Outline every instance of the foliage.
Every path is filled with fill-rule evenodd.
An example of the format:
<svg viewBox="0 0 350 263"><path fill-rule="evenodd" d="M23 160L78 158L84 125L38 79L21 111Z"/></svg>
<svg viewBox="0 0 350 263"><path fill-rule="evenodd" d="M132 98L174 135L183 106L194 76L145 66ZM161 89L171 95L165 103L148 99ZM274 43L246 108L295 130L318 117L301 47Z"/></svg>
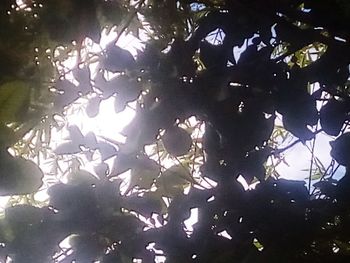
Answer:
<svg viewBox="0 0 350 263"><path fill-rule="evenodd" d="M136 258L148 263L165 258L167 262L348 262L350 257L349 164L350 134L348 130L350 107L349 83L350 39L348 28L350 17L350 4L346 1L313 1L305 0L263 1L161 1L67 0L37 1L33 0L17 1L6 0L0 2L0 171L0 195L33 195L43 185L48 188L49 201L38 204L30 198L7 207L0 223L0 260L4 262L9 257L15 262L135 262ZM123 131L127 141L123 143L99 137L92 133L84 134L75 126L69 126L69 139L54 149L50 149L50 130L58 124L56 116L65 116L68 107L79 98L87 98L86 114L91 117L98 115L101 101L115 97L115 113L122 111L136 100L136 116ZM310 142L311 148L309 190L303 181L279 180L267 160L273 158L283 162L282 153L296 144ZM320 131L335 137L330 154L338 164L347 167L344 177L338 181L332 178L335 173L322 165L314 154L315 137ZM28 157L41 155L54 156L57 160L71 157L67 176L55 184L46 183L42 171ZM117 45L124 32L140 37L140 32L148 32L148 41L136 56ZM117 38L100 51L88 51L88 43L99 43L102 30L119 32ZM79 160L79 153L89 158L97 154L101 161L94 174L84 170ZM198 211L198 222L189 230L185 222L194 211ZM299 139L283 149L281 144L289 132ZM245 190L238 180L239 175L249 184L259 182L254 190ZM314 171L320 174L312 192L310 186ZM125 171L131 171L127 187L122 179ZM63 250L61 242L68 238L71 246ZM246 45L239 57L232 50ZM67 60L74 61L73 69L65 66ZM275 120L282 115L282 124ZM196 124L190 123L195 116Z"/></svg>

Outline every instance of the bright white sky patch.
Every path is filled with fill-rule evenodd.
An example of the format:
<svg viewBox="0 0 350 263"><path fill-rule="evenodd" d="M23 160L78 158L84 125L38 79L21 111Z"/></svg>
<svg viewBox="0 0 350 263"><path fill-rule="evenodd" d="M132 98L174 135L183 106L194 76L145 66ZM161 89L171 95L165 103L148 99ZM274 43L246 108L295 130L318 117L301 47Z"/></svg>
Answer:
<svg viewBox="0 0 350 263"><path fill-rule="evenodd" d="M184 221L184 224L186 228L186 232L187 231L190 233L192 233L194 229L193 230L193 225L197 223L198 221L198 208L192 208L190 211L190 217Z"/></svg>
<svg viewBox="0 0 350 263"><path fill-rule="evenodd" d="M125 137L120 134L123 128L131 122L135 115L135 111L133 108L135 107L135 103L131 103L127 106L125 110L117 114L115 113L114 108L114 98L112 97L108 99L101 102L100 107L99 113L95 118L90 118L86 115L84 107L74 108L74 107L68 112L67 117L68 126L71 125L77 125L81 130L84 135L91 131L95 133L96 136L105 137L124 143Z"/></svg>

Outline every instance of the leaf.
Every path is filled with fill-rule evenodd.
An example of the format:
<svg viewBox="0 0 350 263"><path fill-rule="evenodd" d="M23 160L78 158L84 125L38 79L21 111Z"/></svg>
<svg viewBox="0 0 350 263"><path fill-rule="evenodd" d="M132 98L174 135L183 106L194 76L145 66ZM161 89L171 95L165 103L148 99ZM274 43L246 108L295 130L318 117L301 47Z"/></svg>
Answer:
<svg viewBox="0 0 350 263"><path fill-rule="evenodd" d="M107 164L103 162L101 163L97 164L99 165L94 166L94 170L97 175L102 179L102 178L106 178L106 176L107 176L109 172L109 168L108 164Z"/></svg>
<svg viewBox="0 0 350 263"><path fill-rule="evenodd" d="M117 96L114 101L114 109L115 113L119 113L125 110L127 102L120 96Z"/></svg>
<svg viewBox="0 0 350 263"><path fill-rule="evenodd" d="M226 67L227 63L227 53L224 46L222 45L215 45L211 44L207 41L201 41L200 46L200 59L204 64L206 68L211 70L213 69L217 70L221 70Z"/></svg>
<svg viewBox="0 0 350 263"><path fill-rule="evenodd" d="M241 162L239 167L240 171L247 182L248 184L252 183L254 177L262 181L265 179L265 169L263 165L267 160L268 157L271 152L271 148L270 147L266 147L264 148L259 150L255 150L248 153L248 154Z"/></svg>
<svg viewBox="0 0 350 263"><path fill-rule="evenodd" d="M337 192L336 193L337 187L332 182L328 181L320 181L312 185L317 188L322 192L320 193L327 195L329 197L335 197Z"/></svg>
<svg viewBox="0 0 350 263"><path fill-rule="evenodd" d="M350 164L350 132L348 132L343 134L335 140L329 143L331 144L332 149L330 153L333 158L340 164L345 166L349 166Z"/></svg>
<svg viewBox="0 0 350 263"><path fill-rule="evenodd" d="M161 175L156 181L156 186L164 191L163 194L165 196L169 196L169 197L183 193L184 188L190 184L192 184L196 183L192 177L188 167L183 166L180 164L173 166L169 168L164 172Z"/></svg>
<svg viewBox="0 0 350 263"><path fill-rule="evenodd" d="M107 46L107 47L105 51L105 55L103 61L103 67L107 70L113 72L122 72L128 69L128 70L132 69L135 65L135 60L130 52L117 46L113 43L112 43Z"/></svg>
<svg viewBox="0 0 350 263"><path fill-rule="evenodd" d="M72 83L70 81L63 79L65 80L59 80L57 81L55 86L56 90L58 93L55 98L54 104L56 108L60 109L66 106L67 106L79 98L78 90L76 86Z"/></svg>
<svg viewBox="0 0 350 263"><path fill-rule="evenodd" d="M102 99L99 97L95 97L91 99L90 99L87 105L86 110L86 114L89 116L87 117L93 118L97 116L99 112L100 102L101 104Z"/></svg>
<svg viewBox="0 0 350 263"><path fill-rule="evenodd" d="M81 235L76 235L72 237L69 241L70 245L74 248L74 259L78 262L92 262L96 260L97 255L99 255L103 250L103 246L104 246L103 242L96 238L95 239L93 234L83 234Z"/></svg>
<svg viewBox="0 0 350 263"><path fill-rule="evenodd" d="M100 43L101 37L101 29L100 24L96 16L96 12L95 12L94 8L93 8L89 15L89 17L86 17L84 14L80 21L84 21L85 19L85 24L84 22L83 26L86 32L84 36L88 37L94 41L96 43ZM88 3L84 5L89 5ZM92 4L89 4L91 5L92 7Z"/></svg>
<svg viewBox="0 0 350 263"><path fill-rule="evenodd" d="M68 92L74 90L76 90L76 86L71 82L65 79L60 79L56 81L55 88L57 91L64 92Z"/></svg>
<svg viewBox="0 0 350 263"><path fill-rule="evenodd" d="M128 85L129 81L129 79L127 76L123 75L121 76L119 76L115 77L108 81L104 80L104 78L97 83L96 82L97 87L101 90L103 94L103 98L106 99L113 95L114 94L121 88Z"/></svg>
<svg viewBox="0 0 350 263"><path fill-rule="evenodd" d="M156 178L157 178L160 173L160 166L154 161L150 159L147 158L143 159L138 159L135 163L135 167L131 169L131 174L130 183L127 189L131 189L137 186L142 189L150 189Z"/></svg>
<svg viewBox="0 0 350 263"><path fill-rule="evenodd" d="M78 91L80 95L84 96L85 95L90 94L88 93L93 92L92 86L89 82L88 84L79 83L78 87L77 88Z"/></svg>
<svg viewBox="0 0 350 263"><path fill-rule="evenodd" d="M84 140L84 137L77 125L70 125L67 129L69 133L70 140L80 145L83 144Z"/></svg>
<svg viewBox="0 0 350 263"><path fill-rule="evenodd" d="M11 224L16 223L14 224L20 227L24 225L24 227L27 227L31 225L40 224L43 217L43 210L40 208L29 205L17 205L12 207L6 208L5 212L6 220L8 220Z"/></svg>
<svg viewBox="0 0 350 263"><path fill-rule="evenodd" d="M165 206L161 196L160 196L155 192L146 192L142 197L138 196L133 196L126 198L123 204L129 210L133 210L145 216L150 217L154 212L160 214L164 211L164 206Z"/></svg>
<svg viewBox="0 0 350 263"><path fill-rule="evenodd" d="M189 133L185 130L181 128L176 126L166 130L164 135L162 136L162 140L165 148L169 154L176 156L181 156L187 154L191 147L192 143L192 139Z"/></svg>
<svg viewBox="0 0 350 263"><path fill-rule="evenodd" d="M101 155L102 161L104 161L116 155L117 153L117 149L113 146L110 144L106 142L99 142L98 144L98 148Z"/></svg>
<svg viewBox="0 0 350 263"><path fill-rule="evenodd" d="M72 154L76 154L80 152L81 152L81 150L78 144L72 141L68 141L68 142L61 144L54 150L55 154L59 155Z"/></svg>
<svg viewBox="0 0 350 263"><path fill-rule="evenodd" d="M0 86L0 121L1 123L18 121L24 117L28 110L29 104L30 93L30 89L29 85L22 81L18 81L6 82Z"/></svg>
<svg viewBox="0 0 350 263"><path fill-rule="evenodd" d="M71 92L66 92L63 94L57 94L55 98L54 104L56 109L60 110L69 105L75 101L79 98L79 94L78 93L74 91L69 91Z"/></svg>
<svg viewBox="0 0 350 263"><path fill-rule="evenodd" d="M2 152L0 162L0 195L18 195L29 194L37 191L41 187L42 183L42 179L44 175L40 168L33 162L20 157L14 157L6 152Z"/></svg>
<svg viewBox="0 0 350 263"><path fill-rule="evenodd" d="M98 144L95 134L92 132L90 132L86 134L84 140L84 145L88 148L92 150L93 150L97 149L98 145Z"/></svg>
<svg viewBox="0 0 350 263"><path fill-rule="evenodd" d="M134 156L125 154L119 152L117 156L114 161L111 172L110 173L111 176L117 176L125 172L133 167L136 161L136 159Z"/></svg>
<svg viewBox="0 0 350 263"><path fill-rule="evenodd" d="M86 66L85 66L81 68L80 67L76 67L72 72L74 77L80 84L89 85L90 83L91 76L89 68Z"/></svg>
<svg viewBox="0 0 350 263"><path fill-rule="evenodd" d="M18 173L16 180L17 184L15 188L13 189L12 190L12 194L27 194L36 192L41 186L44 175L40 168L34 163L33 162L20 157L16 157L15 160Z"/></svg>
<svg viewBox="0 0 350 263"><path fill-rule="evenodd" d="M306 123L302 122L303 121L290 114L284 114L283 117L283 125L286 130L290 132L295 136L304 141L310 140L315 137L314 136L313 132L307 127Z"/></svg>
<svg viewBox="0 0 350 263"><path fill-rule="evenodd" d="M89 172L85 170L79 169L80 170L71 173L67 175L68 183L71 184L77 184L75 185L82 184L86 184L91 185L96 183L98 179L94 175Z"/></svg>
<svg viewBox="0 0 350 263"><path fill-rule="evenodd" d="M143 28L143 26L141 22L136 15L132 20L127 28L127 32L131 32L132 33L134 37L139 38L139 30Z"/></svg>
<svg viewBox="0 0 350 263"><path fill-rule="evenodd" d="M347 113L349 109L349 108L345 102L339 101L335 99L332 99L327 102L327 104L322 107L320 111L320 123L322 127L323 130L328 134L333 136L337 136L340 132L347 118Z"/></svg>
<svg viewBox="0 0 350 263"><path fill-rule="evenodd" d="M213 127L213 126L208 123L205 128L205 132L203 136L203 148L206 152L210 154L210 153L217 154L221 146L220 145L220 137L218 133Z"/></svg>

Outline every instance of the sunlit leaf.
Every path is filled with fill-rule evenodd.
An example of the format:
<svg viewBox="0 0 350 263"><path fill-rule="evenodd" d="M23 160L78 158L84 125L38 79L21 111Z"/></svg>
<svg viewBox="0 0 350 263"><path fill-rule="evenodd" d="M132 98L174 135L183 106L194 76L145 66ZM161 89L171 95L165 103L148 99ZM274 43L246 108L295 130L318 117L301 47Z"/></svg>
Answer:
<svg viewBox="0 0 350 263"><path fill-rule="evenodd" d="M175 165L169 168L161 174L161 176L157 179L156 183L157 187L163 190L163 194L164 196L168 196L177 195L183 193L184 188L193 183L195 183L194 179L192 177L188 167L178 164L180 165Z"/></svg>

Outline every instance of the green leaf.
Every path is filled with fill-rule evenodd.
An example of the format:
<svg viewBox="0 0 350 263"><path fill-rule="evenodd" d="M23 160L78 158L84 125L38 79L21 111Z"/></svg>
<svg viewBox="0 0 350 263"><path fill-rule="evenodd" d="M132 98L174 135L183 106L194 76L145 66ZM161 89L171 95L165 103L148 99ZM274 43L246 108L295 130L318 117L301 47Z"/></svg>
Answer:
<svg viewBox="0 0 350 263"><path fill-rule="evenodd" d="M175 196L182 193L185 188L191 184L192 184L196 183L192 177L188 167L179 164L171 167L161 174L161 176L157 179L156 184L156 186L164 191L162 194L165 196Z"/></svg>

